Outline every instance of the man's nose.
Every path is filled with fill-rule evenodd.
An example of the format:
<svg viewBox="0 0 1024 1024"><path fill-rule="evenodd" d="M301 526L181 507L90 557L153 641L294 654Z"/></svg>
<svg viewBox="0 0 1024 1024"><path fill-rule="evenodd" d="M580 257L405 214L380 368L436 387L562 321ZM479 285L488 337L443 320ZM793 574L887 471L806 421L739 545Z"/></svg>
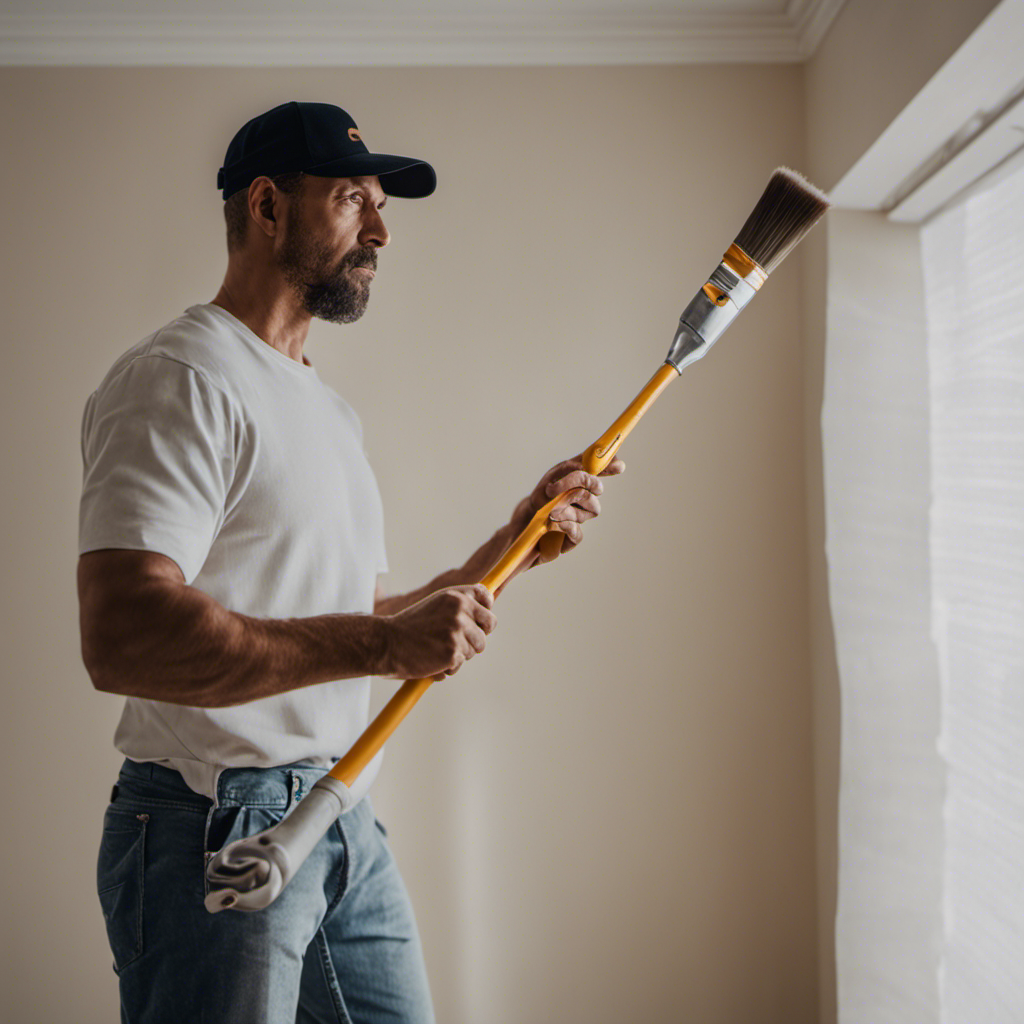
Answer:
<svg viewBox="0 0 1024 1024"><path fill-rule="evenodd" d="M358 240L361 245L373 244L379 248L387 245L390 239L390 235L384 223L379 210L371 209L366 216Z"/></svg>

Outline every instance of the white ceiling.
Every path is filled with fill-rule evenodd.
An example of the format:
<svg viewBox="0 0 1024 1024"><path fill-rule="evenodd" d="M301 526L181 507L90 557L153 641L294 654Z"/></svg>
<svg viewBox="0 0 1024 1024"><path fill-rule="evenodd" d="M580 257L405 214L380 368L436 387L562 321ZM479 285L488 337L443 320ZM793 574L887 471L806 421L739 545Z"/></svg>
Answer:
<svg viewBox="0 0 1024 1024"><path fill-rule="evenodd" d="M6 0L0 19L0 65L289 65L293 66L370 65L652 64L726 62L799 62L812 54L845 0L529 0L389 0L385 5L353 0L320 0L287 10L276 0L202 0L186 3L163 0Z"/></svg>

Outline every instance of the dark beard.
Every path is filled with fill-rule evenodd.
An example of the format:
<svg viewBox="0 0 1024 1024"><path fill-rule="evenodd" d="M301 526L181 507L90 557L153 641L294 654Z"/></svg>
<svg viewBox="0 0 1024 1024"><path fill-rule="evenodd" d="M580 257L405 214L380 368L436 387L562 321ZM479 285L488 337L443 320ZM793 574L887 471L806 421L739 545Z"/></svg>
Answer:
<svg viewBox="0 0 1024 1024"><path fill-rule="evenodd" d="M279 264L286 280L298 293L304 309L312 316L330 322L345 324L354 322L362 316L368 303L370 281L350 273L352 268L361 266L375 269L377 264L376 249L370 245L349 251L333 268L331 251L325 246L303 240L300 231L293 230L285 240L278 256Z"/></svg>

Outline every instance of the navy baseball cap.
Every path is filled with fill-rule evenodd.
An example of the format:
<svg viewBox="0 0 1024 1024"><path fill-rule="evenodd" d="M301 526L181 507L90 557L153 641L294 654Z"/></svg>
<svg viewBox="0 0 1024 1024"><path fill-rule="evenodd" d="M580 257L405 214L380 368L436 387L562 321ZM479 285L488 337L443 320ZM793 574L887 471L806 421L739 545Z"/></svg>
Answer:
<svg viewBox="0 0 1024 1024"><path fill-rule="evenodd" d="M239 190L248 187L255 178L299 171L315 176L334 177L378 176L384 193L397 197L416 198L429 196L437 186L434 168L424 161L395 155L371 153L363 141L356 123L346 111L332 104L293 101L278 106L250 120L235 135L228 147L223 166L219 169L217 183L224 200Z"/></svg>

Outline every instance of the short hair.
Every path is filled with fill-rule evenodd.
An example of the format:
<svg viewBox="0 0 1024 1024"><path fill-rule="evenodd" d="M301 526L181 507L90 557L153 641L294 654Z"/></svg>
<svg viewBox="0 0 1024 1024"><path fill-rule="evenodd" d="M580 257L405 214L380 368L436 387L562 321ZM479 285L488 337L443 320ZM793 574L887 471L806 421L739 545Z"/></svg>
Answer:
<svg viewBox="0 0 1024 1024"><path fill-rule="evenodd" d="M242 248L246 240L249 220L247 199L249 190L248 186L233 193L224 203L224 212L227 234L227 247L229 253ZM289 172L270 177L278 190L293 198L300 197L303 191L305 175L301 172Z"/></svg>

